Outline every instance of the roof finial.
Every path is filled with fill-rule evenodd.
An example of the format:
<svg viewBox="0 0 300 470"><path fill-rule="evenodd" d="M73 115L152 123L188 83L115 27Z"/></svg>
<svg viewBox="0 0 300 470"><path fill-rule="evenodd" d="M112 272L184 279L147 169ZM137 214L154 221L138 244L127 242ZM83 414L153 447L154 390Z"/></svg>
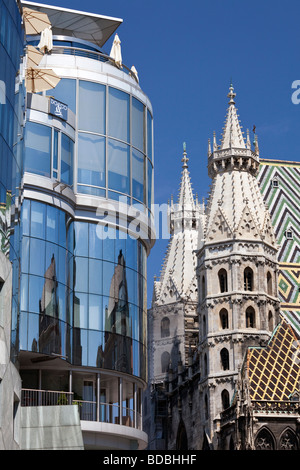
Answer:
<svg viewBox="0 0 300 470"><path fill-rule="evenodd" d="M186 150L186 144L184 141L183 146L183 157L181 161L183 162L183 168L187 168L188 167L187 163L189 159L188 159L186 155L187 155Z"/></svg>
<svg viewBox="0 0 300 470"><path fill-rule="evenodd" d="M234 90L232 83L232 81L229 88L229 90L230 90L227 96L229 98L230 98L229 104L235 104L234 97L235 99L236 93L235 94L233 90Z"/></svg>

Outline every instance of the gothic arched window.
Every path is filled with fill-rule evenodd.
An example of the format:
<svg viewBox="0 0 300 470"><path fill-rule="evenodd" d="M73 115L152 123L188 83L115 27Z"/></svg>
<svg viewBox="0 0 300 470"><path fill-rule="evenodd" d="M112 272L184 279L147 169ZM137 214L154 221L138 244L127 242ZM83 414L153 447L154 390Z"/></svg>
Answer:
<svg viewBox="0 0 300 470"><path fill-rule="evenodd" d="M268 325L269 331L273 331L274 327L273 315L271 311L269 311L268 316Z"/></svg>
<svg viewBox="0 0 300 470"><path fill-rule="evenodd" d="M226 292L228 291L227 278L227 273L225 269L221 269L218 273L219 283L219 288L221 293Z"/></svg>
<svg viewBox="0 0 300 470"><path fill-rule="evenodd" d="M161 337L169 337L170 335L170 322L169 318L165 317L161 320Z"/></svg>
<svg viewBox="0 0 300 470"><path fill-rule="evenodd" d="M164 373L168 371L169 367L170 359L170 355L169 353L165 351L162 355L161 358L161 367L162 373Z"/></svg>
<svg viewBox="0 0 300 470"><path fill-rule="evenodd" d="M258 434L255 440L255 449L258 450L274 450L275 446L274 445L274 440L271 434L267 429L262 429Z"/></svg>
<svg viewBox="0 0 300 470"><path fill-rule="evenodd" d="M201 284L202 282L201 288L202 300L204 300L205 296L205 278L206 277L202 276L202 279Z"/></svg>
<svg viewBox="0 0 300 470"><path fill-rule="evenodd" d="M221 397L223 410L227 409L230 405L230 403L229 392L225 389L224 389L221 394Z"/></svg>
<svg viewBox="0 0 300 470"><path fill-rule="evenodd" d="M253 272L251 268L247 267L244 271L244 290L248 291L252 291L253 289Z"/></svg>
<svg viewBox="0 0 300 470"><path fill-rule="evenodd" d="M287 431L284 431L280 439L279 449L282 450L298 450L297 440L296 436L294 432L290 430L285 430Z"/></svg>
<svg viewBox="0 0 300 470"><path fill-rule="evenodd" d="M208 398L206 394L205 396L205 419L208 419L208 414L209 416L208 409Z"/></svg>
<svg viewBox="0 0 300 470"><path fill-rule="evenodd" d="M219 315L220 319L220 324L222 329L227 329L228 327L228 311L224 308L220 311Z"/></svg>
<svg viewBox="0 0 300 470"><path fill-rule="evenodd" d="M255 328L255 311L253 307L248 307L246 310L246 327L249 328Z"/></svg>
<svg viewBox="0 0 300 470"><path fill-rule="evenodd" d="M206 377L208 373L208 365L207 360L207 356L205 353L204 358L204 376Z"/></svg>
<svg viewBox="0 0 300 470"><path fill-rule="evenodd" d="M221 363L221 365L223 370L229 370L229 353L227 349L225 348L223 348L220 353Z"/></svg>
<svg viewBox="0 0 300 470"><path fill-rule="evenodd" d="M272 276L270 272L268 272L267 275L267 291L268 295L272 295L273 291L272 286Z"/></svg>

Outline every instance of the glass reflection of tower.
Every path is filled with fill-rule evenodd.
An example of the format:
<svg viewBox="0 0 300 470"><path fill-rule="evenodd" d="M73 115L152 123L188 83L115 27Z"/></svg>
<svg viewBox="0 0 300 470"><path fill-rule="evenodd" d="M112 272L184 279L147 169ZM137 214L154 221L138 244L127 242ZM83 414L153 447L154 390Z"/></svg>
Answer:
<svg viewBox="0 0 300 470"><path fill-rule="evenodd" d="M24 166L20 220L15 244L19 246L21 263L14 275L20 279L19 307L13 317L13 345L24 388L71 393L79 409L86 448L118 448L121 441L123 448L145 448L148 439L142 428L142 392L146 384L146 262L154 241L149 234L149 227L154 225L151 211L153 162L152 113L151 103L140 87L137 79L126 66L117 67L101 49L123 20L23 1L21 5L46 12L52 24L53 46L51 53L43 56L40 67L52 69L62 79L54 89L37 94L27 94ZM50 106L50 97L67 105L67 116L57 117ZM134 211L135 204L140 209L139 232L134 229ZM27 36L27 42L37 47L40 37Z"/></svg>

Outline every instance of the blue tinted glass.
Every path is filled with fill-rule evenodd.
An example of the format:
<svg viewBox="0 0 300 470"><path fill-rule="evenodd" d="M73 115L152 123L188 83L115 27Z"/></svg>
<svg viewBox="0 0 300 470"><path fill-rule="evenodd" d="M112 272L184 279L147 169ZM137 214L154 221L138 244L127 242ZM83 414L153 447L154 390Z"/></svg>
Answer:
<svg viewBox="0 0 300 470"><path fill-rule="evenodd" d="M106 86L100 84L87 81L79 81L79 102L78 125L79 129L104 134L105 132L105 123L106 109L105 105L106 99Z"/></svg>
<svg viewBox="0 0 300 470"><path fill-rule="evenodd" d="M132 151L132 197L140 201L145 202L144 186L145 178L145 158L143 154L134 149Z"/></svg>
<svg viewBox="0 0 300 470"><path fill-rule="evenodd" d="M39 239L31 238L30 243L30 269L29 267L30 274L36 274L34 275L44 276L45 274L45 241Z"/></svg>
<svg viewBox="0 0 300 470"><path fill-rule="evenodd" d="M153 190L152 192L153 184L153 171L152 164L148 161L148 182L148 206L151 210L151 208L153 197Z"/></svg>
<svg viewBox="0 0 300 470"><path fill-rule="evenodd" d="M22 350L26 350L28 349L27 344L28 323L28 314L23 312L20 313L19 322L19 349Z"/></svg>
<svg viewBox="0 0 300 470"><path fill-rule="evenodd" d="M59 248L56 244L48 242L46 242L45 264L45 278L51 279L55 279L59 270L58 260L58 256Z"/></svg>
<svg viewBox="0 0 300 470"><path fill-rule="evenodd" d="M72 79L62 78L55 88L50 90L46 92L46 94L52 96L59 101L67 105L75 114L76 110L76 80Z"/></svg>
<svg viewBox="0 0 300 470"><path fill-rule="evenodd" d="M80 256L88 256L88 225L87 223L75 222L74 225L74 254Z"/></svg>
<svg viewBox="0 0 300 470"><path fill-rule="evenodd" d="M29 302L29 311L36 313L43 313L45 304L45 293L44 295L43 290L45 283L45 279L41 277L37 276L29 275L29 294L28 298Z"/></svg>
<svg viewBox="0 0 300 470"><path fill-rule="evenodd" d="M80 133L78 135L78 183L95 186L105 186L105 139L106 138L90 134Z"/></svg>
<svg viewBox="0 0 300 470"><path fill-rule="evenodd" d="M97 295L89 295L89 329L98 330L102 330L103 328L102 313L102 297Z"/></svg>
<svg viewBox="0 0 300 470"><path fill-rule="evenodd" d="M20 310L27 311L28 309L28 275L22 274L21 278L20 291Z"/></svg>
<svg viewBox="0 0 300 470"><path fill-rule="evenodd" d="M104 261L103 264L103 274L104 272L103 279L103 295L106 296L114 298L115 294L115 279L114 275L115 269L115 265L112 263Z"/></svg>
<svg viewBox="0 0 300 470"><path fill-rule="evenodd" d="M45 237L45 219L46 207L45 205L35 201L31 201L31 216L30 220L31 224L31 228L30 233L32 237L46 238Z"/></svg>
<svg viewBox="0 0 300 470"><path fill-rule="evenodd" d="M89 292L95 294L102 294L102 265L103 261L101 260L93 259L89 259Z"/></svg>
<svg viewBox="0 0 300 470"><path fill-rule="evenodd" d="M22 240L22 244L21 261L21 271L24 273L28 273L29 267L29 237L25 237L25 235Z"/></svg>
<svg viewBox="0 0 300 470"><path fill-rule="evenodd" d="M144 151L144 106L141 102L134 98L132 98L132 145L133 145L142 151Z"/></svg>
<svg viewBox="0 0 300 470"><path fill-rule="evenodd" d="M99 224L89 224L89 257L92 258L102 259L103 255L103 245L102 230L102 226Z"/></svg>
<svg viewBox="0 0 300 470"><path fill-rule="evenodd" d="M129 193L130 187L130 167L129 150L129 146L113 140L109 138L108 145L108 188L114 190L125 193Z"/></svg>
<svg viewBox="0 0 300 470"><path fill-rule="evenodd" d="M74 290L82 292L88 292L88 258L76 257L74 263Z"/></svg>
<svg viewBox="0 0 300 470"><path fill-rule="evenodd" d="M99 197L105 197L106 195L106 190L97 187L81 185L82 184L77 184L77 193L86 194Z"/></svg>
<svg viewBox="0 0 300 470"><path fill-rule="evenodd" d="M71 186L72 186L73 182L73 153L74 143L69 137L62 133L61 136L61 181Z"/></svg>
<svg viewBox="0 0 300 470"><path fill-rule="evenodd" d="M59 210L58 211L58 229L59 231L58 242L60 246L65 247L67 246L67 228L66 215L63 211Z"/></svg>
<svg viewBox="0 0 300 470"><path fill-rule="evenodd" d="M25 160L24 169L29 172L44 176L50 177L51 163L51 128L43 125L28 121L26 124L25 133Z"/></svg>
<svg viewBox="0 0 300 470"><path fill-rule="evenodd" d="M58 240L58 213L57 209L52 206L47 205L47 216L46 233L46 237L48 241L57 242Z"/></svg>
<svg viewBox="0 0 300 470"><path fill-rule="evenodd" d="M56 130L54 130L53 143L53 170L58 170L58 131ZM57 176L57 171L56 174Z"/></svg>
<svg viewBox="0 0 300 470"><path fill-rule="evenodd" d="M97 331L89 331L88 336L88 365L93 367L102 368L103 366L103 359L104 341L104 336L103 332Z"/></svg>
<svg viewBox="0 0 300 470"><path fill-rule="evenodd" d="M150 160L153 161L153 153L152 134L152 117L148 109L147 114L147 154Z"/></svg>
<svg viewBox="0 0 300 470"><path fill-rule="evenodd" d="M126 142L129 142L129 95L119 90L113 88L109 88L109 100L108 123L108 133L111 137L115 137Z"/></svg>
<svg viewBox="0 0 300 470"><path fill-rule="evenodd" d="M87 328L88 312L88 295L83 293L77 293L77 291L74 295L74 327L85 328Z"/></svg>
<svg viewBox="0 0 300 470"><path fill-rule="evenodd" d="M58 315L59 319L66 321L66 298L67 290L65 285L58 283L57 290L57 297L58 311Z"/></svg>
<svg viewBox="0 0 300 470"><path fill-rule="evenodd" d="M58 253L59 257L58 261L57 278L58 282L60 282L66 285L67 283L67 268L66 270L67 262L67 252L65 248L61 247L58 248Z"/></svg>

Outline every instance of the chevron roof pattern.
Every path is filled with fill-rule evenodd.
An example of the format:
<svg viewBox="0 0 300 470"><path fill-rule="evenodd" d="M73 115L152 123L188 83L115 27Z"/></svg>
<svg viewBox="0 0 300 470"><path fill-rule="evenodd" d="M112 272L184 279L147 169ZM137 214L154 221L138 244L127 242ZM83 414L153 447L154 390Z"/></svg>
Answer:
<svg viewBox="0 0 300 470"><path fill-rule="evenodd" d="M279 245L278 259L279 263L278 290L281 303L282 315L289 321L291 321L295 328L300 330L300 215L300 162L289 162L285 161L261 159L259 172L257 179L265 202L268 206L276 238Z"/></svg>

